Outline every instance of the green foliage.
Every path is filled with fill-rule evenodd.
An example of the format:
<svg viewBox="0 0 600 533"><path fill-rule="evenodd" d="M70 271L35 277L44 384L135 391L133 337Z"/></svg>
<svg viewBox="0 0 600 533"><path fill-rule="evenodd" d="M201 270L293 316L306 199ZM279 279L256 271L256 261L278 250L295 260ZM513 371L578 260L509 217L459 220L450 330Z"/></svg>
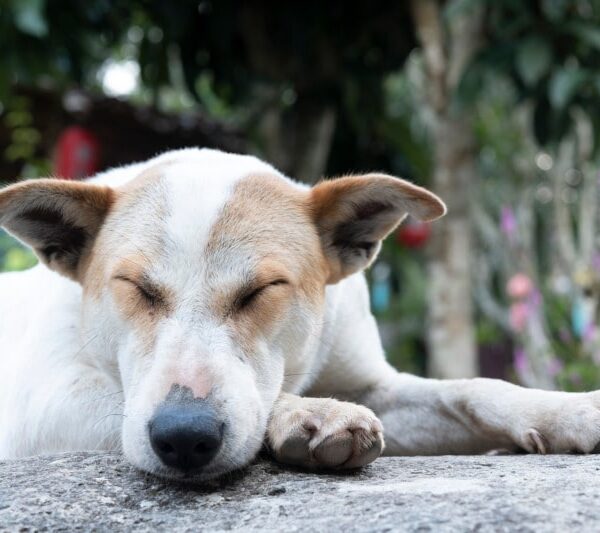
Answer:
<svg viewBox="0 0 600 533"><path fill-rule="evenodd" d="M21 160L26 161L21 176L28 178L48 175L50 171L49 161L35 157L41 138L40 132L35 128L28 98L21 96L13 96L6 99L5 111L1 120L3 124L10 133L10 142L4 149L2 155L6 160L11 162Z"/></svg>
<svg viewBox="0 0 600 533"><path fill-rule="evenodd" d="M85 2L74 0L5 0L0 16L0 43L3 49L3 67L0 71L0 103L15 84L30 85L41 83L60 89L77 84L89 88L100 89L99 75L107 60L132 60L138 64L142 86L133 99L178 109L198 106L220 119L234 120L251 138L265 108L279 101L292 121L326 104L337 111L338 124L330 166L331 173L344 172L353 167L389 167L395 148L388 147L387 138L402 139L403 148L409 148L407 135L399 133L402 124L381 123L385 98L381 78L401 67L416 43L407 3L384 0L368 3L350 3L339 0L320 4L308 3L301 5L264 0L251 3L223 0L216 2L140 0L92 0Z"/></svg>
<svg viewBox="0 0 600 533"><path fill-rule="evenodd" d="M156 0L4 0L0 13L0 42L3 52L0 87L3 126L10 132L10 142L1 148L3 159L28 161L23 175L31 177L47 174L49 163L34 159L40 135L34 128L28 100L10 96L15 85L49 85L58 90L77 85L93 90L101 90L100 74L108 61L130 60L139 65L141 86L131 102L151 103L176 111L199 107L212 117L235 123L251 139L267 107L278 107L290 122L324 104L335 109L337 122L328 171L333 174L355 169L385 169L426 185L431 175L433 149L424 123L421 90L410 78L410 69L420 69L418 54L412 54L407 69L404 62L417 45L407 2L387 1L364 2L286 3L262 0L255 2L181 0L173 3ZM549 185L542 172L524 173L518 158L531 158L531 135L549 151L572 132L574 114L582 109L593 122L597 152L600 144L600 0L460 0L445 3L444 20L459 16L483 2L486 11L484 45L461 81L457 100L476 109L475 134L482 149L479 162L483 185L480 200L493 220L498 220L500 205L519 199L525 189ZM392 266L397 281L390 308L379 317L383 323L392 323L396 331L390 358L399 366L417 372L424 372L424 317L426 313L426 259L421 252L407 251L389 238L381 257ZM565 340L564 329L569 322L569 302L544 289L545 313L554 349L564 366L558 378L563 386L574 389L599 385L600 377L595 364L576 339ZM0 233L0 269L16 270L29 267L36 259L6 235ZM487 317L477 317L478 341L491 344L504 334ZM549 274L550 238L540 238L535 245L541 278ZM525 102L533 109L526 131L510 120L512 110ZM547 206L536 206L534 221L546 236L552 215ZM502 278L496 276L491 284L494 295L506 307ZM490 257L497 251L485 250Z"/></svg>
<svg viewBox="0 0 600 533"><path fill-rule="evenodd" d="M532 127L538 141L542 146L555 144L568 135L574 126L573 111L581 108L592 118L597 133L595 151L599 149L598 138L600 130L600 79L597 70L600 60L600 2L596 0L565 0L522 2L511 0L485 0L487 12L486 43L466 76L466 80L480 80L482 72L489 71L505 76L514 86L520 100L530 100L535 106ZM473 88L477 89L477 82L468 83L463 79L463 98L474 99Z"/></svg>
<svg viewBox="0 0 600 533"><path fill-rule="evenodd" d="M15 26L22 32L29 35L40 38L46 36L48 32L48 27L43 13L45 4L45 0L23 0L12 4Z"/></svg>
<svg viewBox="0 0 600 533"><path fill-rule="evenodd" d="M18 244L14 239L4 232L0 230L0 272L5 271L17 271L26 269L36 264L37 260L32 252Z"/></svg>
<svg viewBox="0 0 600 533"><path fill-rule="evenodd" d="M389 238L384 244L380 259L390 265L393 273L391 302L388 309L376 315L383 328L392 325L393 335L388 340L387 356L389 361L398 368L418 374L425 374L425 359L424 318L427 314L426 294L427 274L423 252L409 250L399 245L393 238Z"/></svg>
<svg viewBox="0 0 600 533"><path fill-rule="evenodd" d="M517 55L515 59L517 72L524 82L529 87L533 87L548 73L552 66L552 50L546 41L536 36L536 37L526 37L517 51Z"/></svg>
<svg viewBox="0 0 600 533"><path fill-rule="evenodd" d="M587 342L574 336L569 326L572 301L571 295L558 295L547 286L544 292L544 311L549 329L551 343L553 351L559 363L557 377L557 383L561 389L571 391L587 391L597 389L600 385L600 353L591 350Z"/></svg>

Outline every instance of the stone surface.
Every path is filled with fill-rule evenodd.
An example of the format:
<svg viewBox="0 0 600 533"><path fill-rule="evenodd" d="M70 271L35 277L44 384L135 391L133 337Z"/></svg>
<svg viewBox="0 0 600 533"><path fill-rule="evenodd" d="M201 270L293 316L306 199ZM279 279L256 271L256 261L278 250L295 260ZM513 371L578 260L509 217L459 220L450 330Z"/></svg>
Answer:
<svg viewBox="0 0 600 533"><path fill-rule="evenodd" d="M598 494L600 490L600 456L504 456L385 458L360 471L350 474L318 474L285 469L268 462L258 462L244 471L204 487L174 485L137 472L115 454L73 454L0 462L0 530L99 531L143 530L152 531L226 531L230 530L293 531L536 531L600 530L600 514Z"/></svg>

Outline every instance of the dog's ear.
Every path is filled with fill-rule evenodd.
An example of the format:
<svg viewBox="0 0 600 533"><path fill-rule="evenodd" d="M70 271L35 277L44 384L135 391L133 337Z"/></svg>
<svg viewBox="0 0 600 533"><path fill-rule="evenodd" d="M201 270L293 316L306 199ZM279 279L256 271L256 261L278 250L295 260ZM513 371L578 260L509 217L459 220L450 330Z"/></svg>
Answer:
<svg viewBox="0 0 600 533"><path fill-rule="evenodd" d="M39 258L52 269L72 279L77 280L81 259L90 248L113 202L114 191L108 187L85 183L51 179L40 179L22 182L0 190L0 225L35 251Z"/></svg>
<svg viewBox="0 0 600 533"><path fill-rule="evenodd" d="M435 194L404 180L381 174L369 174L361 176L353 176L323 181L311 189L310 206L313 218L317 226L330 270L328 283L334 283L349 275L365 268L374 260L381 246L381 241L409 214L419 220L430 221L443 216L447 210L444 204Z"/></svg>

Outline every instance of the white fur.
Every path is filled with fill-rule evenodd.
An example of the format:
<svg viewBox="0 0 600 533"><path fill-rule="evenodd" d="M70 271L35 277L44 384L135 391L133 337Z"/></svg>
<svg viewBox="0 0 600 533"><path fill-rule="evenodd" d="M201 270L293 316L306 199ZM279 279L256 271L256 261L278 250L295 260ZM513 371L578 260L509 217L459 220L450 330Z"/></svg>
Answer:
<svg viewBox="0 0 600 533"><path fill-rule="evenodd" d="M252 174L277 173L272 167L253 157L206 150L189 149L165 153L151 161L103 173L91 181L120 187L151 167L168 161L161 184L167 211L164 220L154 219L152 205L143 207L150 220L134 221L142 232L158 235L164 253L149 267L153 277L173 289L179 303L172 316L161 324L152 362L140 354L140 340L114 312L114 303L107 292L100 301L85 302L80 286L40 265L26 272L0 275L0 374L9 377L0 389L0 457L15 457L47 452L83 449L113 449L121 445L131 460L146 470L161 471L147 441L145 425L159 398L156 392L166 371L172 367L173 352L177 351L177 369L183 376L209 368L222 395L228 396L230 424L234 424L239 438L222 449L223 460L239 467L261 447L260 428L265 426L270 407L282 388L298 391L312 381L309 363L316 359L318 338L309 333L313 324L321 324L315 317L306 317L306 327L301 326L302 310L290 318L295 324L276 338L263 342L263 354L255 354L255 369L261 380L256 386L236 360L238 350L231 342L226 328L203 307L201 296L211 284L226 287L242 277L248 265L235 263L217 274L205 270L201 255L212 227L238 180ZM144 235L114 235L115 257L126 257L131 253L147 250ZM285 359L289 361L290 377L283 382Z"/></svg>
<svg viewBox="0 0 600 533"><path fill-rule="evenodd" d="M374 319L370 312L367 287L363 274L355 274L328 288L322 313L296 302L278 316L279 326L269 337L259 338L251 356L233 342L228 324L208 307L206 295L227 288L244 278L256 257L226 261L216 267L207 264L202 254L216 219L230 197L236 183L250 174L279 173L256 158L208 150L185 149L166 153L152 160L103 173L92 181L120 187L155 165L165 163L163 178L156 192L162 201L132 207L125 235L109 220L97 240L112 257L102 280L103 291L99 300L83 296L81 287L41 265L25 272L0 275L0 459L71 450L122 449L133 463L148 471L168 475L149 447L146 422L172 382L195 384L207 379L231 428L222 450L204 475L215 475L248 463L260 448L271 408L280 392L332 396L359 401L374 409L385 422L389 453L432 453L480 451L496 446L519 446L530 451L591 451L600 437L599 395L577 395L524 390L505 383L486 380L440 382L398 374L386 363ZM177 303L169 316L160 321L150 348L138 331L119 316L110 289L112 267L131 254L148 254L157 247L162 251L147 266L150 275L170 288ZM531 441L531 431L540 432L544 439Z"/></svg>

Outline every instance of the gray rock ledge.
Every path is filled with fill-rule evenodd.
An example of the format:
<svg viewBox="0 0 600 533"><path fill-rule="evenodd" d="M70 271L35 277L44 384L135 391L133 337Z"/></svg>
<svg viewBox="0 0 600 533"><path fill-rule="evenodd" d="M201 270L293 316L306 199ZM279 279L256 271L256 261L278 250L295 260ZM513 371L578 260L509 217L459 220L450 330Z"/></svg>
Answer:
<svg viewBox="0 0 600 533"><path fill-rule="evenodd" d="M253 531L418 531L547 531L600 530L600 456L498 456L385 458L360 471L350 474L318 474L282 468L273 463L260 461L244 471L204 487L174 485L137 472L115 454L77 453L0 462L0 529L12 531Z"/></svg>

